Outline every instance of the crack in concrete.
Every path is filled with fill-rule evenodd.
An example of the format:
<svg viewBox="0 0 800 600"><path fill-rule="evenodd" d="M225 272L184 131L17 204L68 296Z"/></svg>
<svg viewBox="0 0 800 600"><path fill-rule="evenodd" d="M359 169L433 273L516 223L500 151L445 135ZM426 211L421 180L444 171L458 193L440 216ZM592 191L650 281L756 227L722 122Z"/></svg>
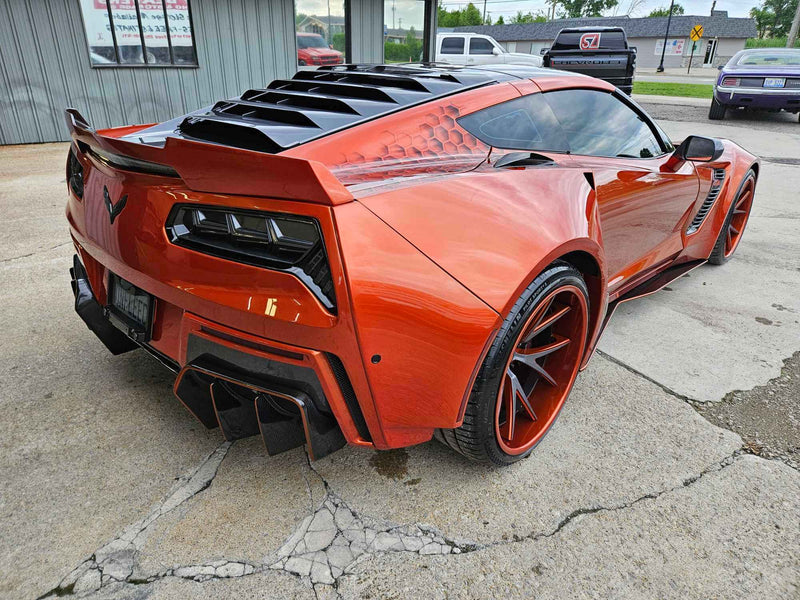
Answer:
<svg viewBox="0 0 800 600"><path fill-rule="evenodd" d="M706 404L705 403L682 394L672 389L658 381L632 367L621 360L614 357L603 351L596 349L596 353L604 358L617 365L655 385L668 394L692 405L693 406Z"/></svg>
<svg viewBox="0 0 800 600"><path fill-rule="evenodd" d="M284 572L298 578L311 589L318 600L341 598L338 589L341 578L352 575L356 567L374 555L397 552L415 554L419 556L461 554L528 541L534 542L555 536L580 517L605 512L617 512L693 485L709 473L721 471L747 452L746 448L739 449L672 487L650 492L629 501L613 505L581 507L563 517L552 530L481 544L450 539L433 526L417 523L398 525L358 513L333 491L327 481L307 459L308 470L320 478L326 495L276 552L266 556L260 564L245 561L225 559L192 565L177 566L152 574L141 576L136 573L137 558L149 530L160 517L174 510L210 486L231 444L226 442L217 447L190 475L182 477L171 493L144 518L125 528L121 535L103 546L62 580L58 586L39 598L91 593L113 583L125 586L147 585L166 578L178 578L200 582L236 578L272 571ZM313 488L304 471L310 506L313 505Z"/></svg>
<svg viewBox="0 0 800 600"><path fill-rule="evenodd" d="M800 352L796 352L790 357L783 360L784 364L779 375L762 385L746 390L737 389L729 392L719 401L709 402L697 400L679 393L618 359L598 349L597 354L643 379L657 386L666 393L689 404L702 418L713 425L730 431L742 438L743 444L741 452L757 456L766 460L772 460L784 463L790 467L799 470L797 465L789 458L780 454L774 455L764 451L762 446L754 442L746 432L738 431L728 424L709 418L709 412L731 403L735 399L767 387L785 377L789 364Z"/></svg>
<svg viewBox="0 0 800 600"><path fill-rule="evenodd" d="M55 249L59 248L72 243L71 241L67 241L48 248L42 248L30 253L13 257L6 258L4 259L0 259L0 263L10 262L48 252Z"/></svg>
<svg viewBox="0 0 800 600"><path fill-rule="evenodd" d="M678 491L695 484L708 474L714 472L719 472L733 464L738 457L749 452L743 447L704 469L698 474L683 480L681 484L669 488L648 493L631 501L616 505L581 508L577 509L562 519L559 523L551 532L526 536L522 539L504 543L515 543L528 539L534 541L555 536L574 520L584 515L595 514L601 512L615 512L628 509L644 501L656 499L663 495Z"/></svg>
<svg viewBox="0 0 800 600"><path fill-rule="evenodd" d="M126 527L120 535L104 545L63 579L57 587L39 597L44 598L98 590L109 583L120 582L133 584L148 583L162 575L185 576L177 573L182 567L142 580L133 577L137 557L144 543L148 531L158 519L172 511L209 487L230 447L231 442L224 442L203 460L191 473L180 478L171 492L145 517ZM186 572L187 578L204 577L229 577L253 566L233 561L220 562L184 568L189 569L201 569L192 577ZM208 570L213 567L214 574Z"/></svg>

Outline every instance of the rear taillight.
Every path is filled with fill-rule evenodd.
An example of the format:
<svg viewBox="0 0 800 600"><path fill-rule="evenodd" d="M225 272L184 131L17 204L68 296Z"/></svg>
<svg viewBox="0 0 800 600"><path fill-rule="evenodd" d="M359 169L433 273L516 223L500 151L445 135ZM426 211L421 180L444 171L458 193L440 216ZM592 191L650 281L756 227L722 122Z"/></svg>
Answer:
<svg viewBox="0 0 800 600"><path fill-rule="evenodd" d="M728 87L738 87L740 84L740 78L732 77L725 77L722 81L721 85Z"/></svg>
<svg viewBox="0 0 800 600"><path fill-rule="evenodd" d="M332 281L319 225L315 219L305 217L214 207L178 205L171 212L166 224L167 235L172 243L193 250L233 261L270 269L289 272L301 279L329 310L336 309Z"/></svg>
<svg viewBox="0 0 800 600"><path fill-rule="evenodd" d="M82 200L84 188L84 171L83 166L76 156L74 147L72 147L69 152L67 164L67 170L66 174L69 187L75 196Z"/></svg>

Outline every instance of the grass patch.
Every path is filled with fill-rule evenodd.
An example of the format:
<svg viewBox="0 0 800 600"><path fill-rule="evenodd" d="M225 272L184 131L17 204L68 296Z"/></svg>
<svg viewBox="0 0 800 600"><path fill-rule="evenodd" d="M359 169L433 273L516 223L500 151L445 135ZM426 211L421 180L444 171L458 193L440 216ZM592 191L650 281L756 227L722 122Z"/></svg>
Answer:
<svg viewBox="0 0 800 600"><path fill-rule="evenodd" d="M745 45L745 49L762 48L772 48L776 47L785 48L788 40L786 36L781 38L747 38ZM795 48L800 48L800 38L799 36L795 43Z"/></svg>
<svg viewBox="0 0 800 600"><path fill-rule="evenodd" d="M677 83L663 82L654 82L634 81L633 90L634 95L635 94L674 96L701 98L711 98L713 93L713 86L709 84Z"/></svg>

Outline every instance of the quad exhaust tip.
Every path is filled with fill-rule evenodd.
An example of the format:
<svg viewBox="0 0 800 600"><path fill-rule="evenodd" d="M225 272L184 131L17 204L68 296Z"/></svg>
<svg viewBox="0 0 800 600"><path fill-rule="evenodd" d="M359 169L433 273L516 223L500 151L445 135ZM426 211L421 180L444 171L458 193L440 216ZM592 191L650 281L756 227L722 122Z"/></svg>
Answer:
<svg viewBox="0 0 800 600"><path fill-rule="evenodd" d="M334 417L320 412L306 393L275 384L265 383L246 373L239 372L231 365L205 355L183 368L176 379L173 393L206 428L220 427L226 440L231 441L261 434L268 455L274 455L307 444L310 460L318 460L344 446L346 441Z"/></svg>

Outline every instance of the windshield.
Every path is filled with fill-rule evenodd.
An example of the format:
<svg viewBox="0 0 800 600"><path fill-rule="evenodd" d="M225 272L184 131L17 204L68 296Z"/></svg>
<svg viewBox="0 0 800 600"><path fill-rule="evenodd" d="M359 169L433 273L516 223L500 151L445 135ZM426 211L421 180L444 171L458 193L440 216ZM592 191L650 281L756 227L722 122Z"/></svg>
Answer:
<svg viewBox="0 0 800 600"><path fill-rule="evenodd" d="M745 66L750 65L756 66L759 65L785 66L791 66L800 65L800 50L796 51L783 51L781 52L767 51L743 54L736 64Z"/></svg>
<svg viewBox="0 0 800 600"><path fill-rule="evenodd" d="M297 35L297 45L299 49L318 48L328 48L328 46L323 38L319 35Z"/></svg>

